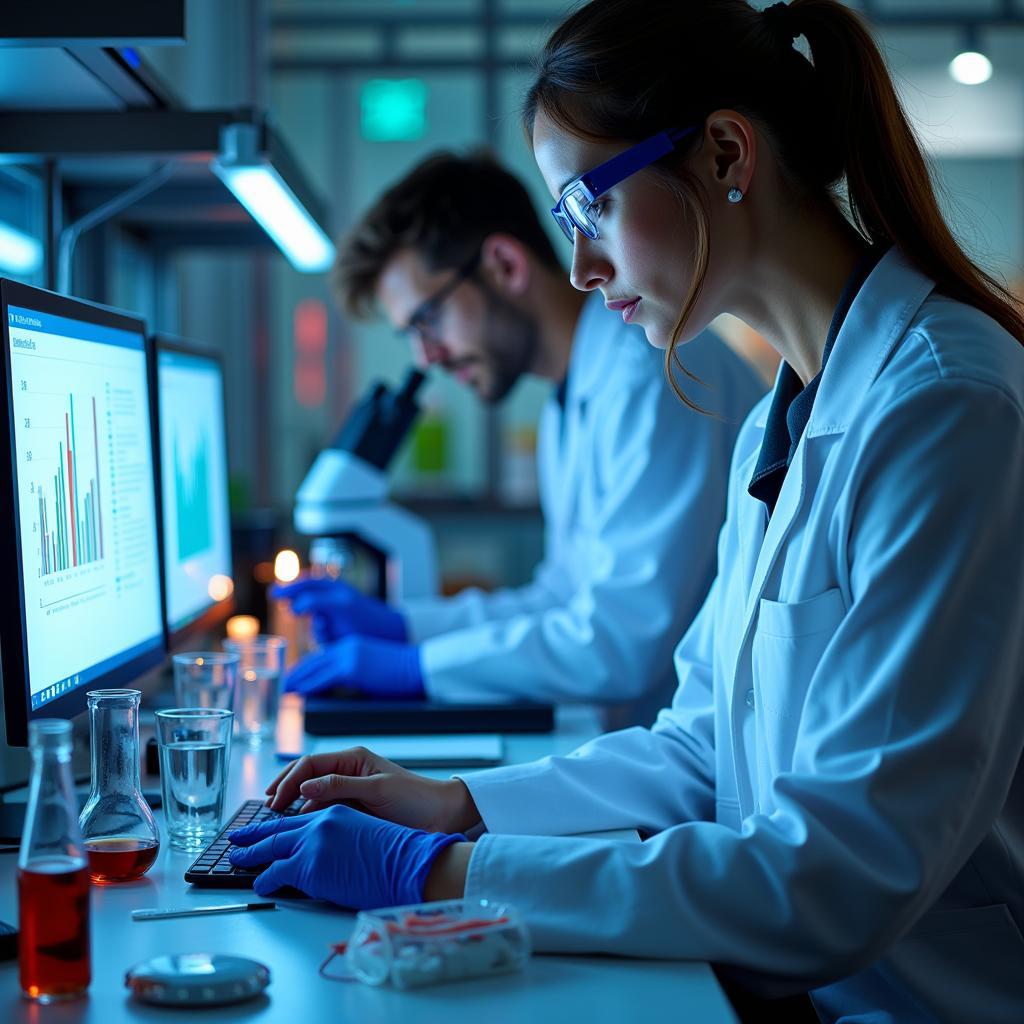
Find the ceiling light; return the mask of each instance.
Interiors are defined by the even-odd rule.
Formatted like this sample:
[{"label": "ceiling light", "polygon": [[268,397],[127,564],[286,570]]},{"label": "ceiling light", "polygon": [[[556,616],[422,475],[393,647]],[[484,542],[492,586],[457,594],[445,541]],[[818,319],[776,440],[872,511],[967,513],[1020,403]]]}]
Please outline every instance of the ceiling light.
[{"label": "ceiling light", "polygon": [[988,81],[991,77],[993,72],[992,63],[986,55],[977,51],[969,50],[960,53],[950,62],[949,70],[952,77],[955,81],[965,85],[978,85]]},{"label": "ceiling light", "polygon": [[335,247],[327,235],[274,166],[259,150],[259,127],[253,124],[232,124],[222,130],[220,155],[210,163],[211,168],[267,233],[297,270],[309,273],[323,272],[330,268],[335,258]]},{"label": "ceiling light", "polygon": [[0,221],[0,268],[14,274],[30,275],[40,268],[43,258],[43,250],[41,242],[4,222]]}]

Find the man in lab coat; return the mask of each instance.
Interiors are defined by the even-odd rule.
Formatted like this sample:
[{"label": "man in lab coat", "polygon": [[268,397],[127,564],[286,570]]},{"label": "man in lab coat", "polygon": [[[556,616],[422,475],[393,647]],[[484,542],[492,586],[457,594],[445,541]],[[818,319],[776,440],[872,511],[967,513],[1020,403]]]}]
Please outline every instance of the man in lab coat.
[{"label": "man in lab coat", "polygon": [[489,403],[499,403],[525,374],[551,381],[552,393],[538,424],[538,475],[545,530],[545,555],[528,586],[488,593],[472,588],[453,597],[416,600],[395,609],[359,594],[344,583],[309,578],[278,590],[299,613],[310,614],[322,647],[294,667],[286,685],[305,694],[343,685],[380,697],[470,701],[584,702],[605,705],[607,727],[649,723],[675,690],[672,648],[701,606],[716,570],[716,539],[724,516],[730,455],[740,425],[765,388],[749,366],[710,332],[685,347],[685,369],[702,383],[687,382],[687,394],[704,412],[686,406],[665,380],[663,358],[628,321],[636,306],[625,282],[588,297],[571,286],[522,184],[486,155],[462,157],[442,152],[427,159],[380,197],[342,244],[335,276],[341,302],[352,315],[367,316],[379,309],[409,341],[420,364],[439,365]]}]

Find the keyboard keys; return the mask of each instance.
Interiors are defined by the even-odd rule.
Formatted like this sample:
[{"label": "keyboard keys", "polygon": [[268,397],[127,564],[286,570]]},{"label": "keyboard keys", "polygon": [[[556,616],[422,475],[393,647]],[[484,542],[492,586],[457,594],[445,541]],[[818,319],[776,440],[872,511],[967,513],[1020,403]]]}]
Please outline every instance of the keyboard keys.
[{"label": "keyboard keys", "polygon": [[241,868],[231,864],[228,855],[231,845],[227,837],[231,832],[248,824],[276,819],[297,813],[304,801],[299,799],[283,813],[272,811],[260,800],[246,801],[224,827],[219,835],[207,846],[186,871],[185,878],[189,882],[234,887],[250,887],[253,878],[261,872],[266,865],[254,868]]}]

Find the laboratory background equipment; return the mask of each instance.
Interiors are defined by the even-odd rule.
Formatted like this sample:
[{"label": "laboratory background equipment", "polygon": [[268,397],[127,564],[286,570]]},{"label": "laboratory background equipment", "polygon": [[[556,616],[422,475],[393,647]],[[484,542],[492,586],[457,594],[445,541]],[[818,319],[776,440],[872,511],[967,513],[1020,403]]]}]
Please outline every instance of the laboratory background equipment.
[{"label": "laboratory background equipment", "polygon": [[294,515],[295,529],[311,538],[310,561],[314,572],[343,578],[365,593],[393,603],[410,598],[433,596],[438,590],[436,544],[428,523],[388,499],[388,467],[418,414],[417,393],[425,379],[422,373],[412,368],[396,392],[379,381],[353,409],[329,446],[318,455],[298,490]]}]

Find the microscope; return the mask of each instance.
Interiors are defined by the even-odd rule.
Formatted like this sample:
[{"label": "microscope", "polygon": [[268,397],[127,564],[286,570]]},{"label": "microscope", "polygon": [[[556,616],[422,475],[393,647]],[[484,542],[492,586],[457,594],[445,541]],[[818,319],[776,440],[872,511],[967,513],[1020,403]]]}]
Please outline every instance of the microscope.
[{"label": "microscope", "polygon": [[314,537],[309,551],[312,572],[344,579],[364,593],[392,603],[438,593],[436,544],[431,530],[424,520],[388,500],[387,468],[420,411],[415,396],[425,379],[423,373],[411,368],[398,390],[393,392],[383,383],[378,381],[350,413],[330,445],[318,455],[297,492],[294,523],[298,533]]}]

